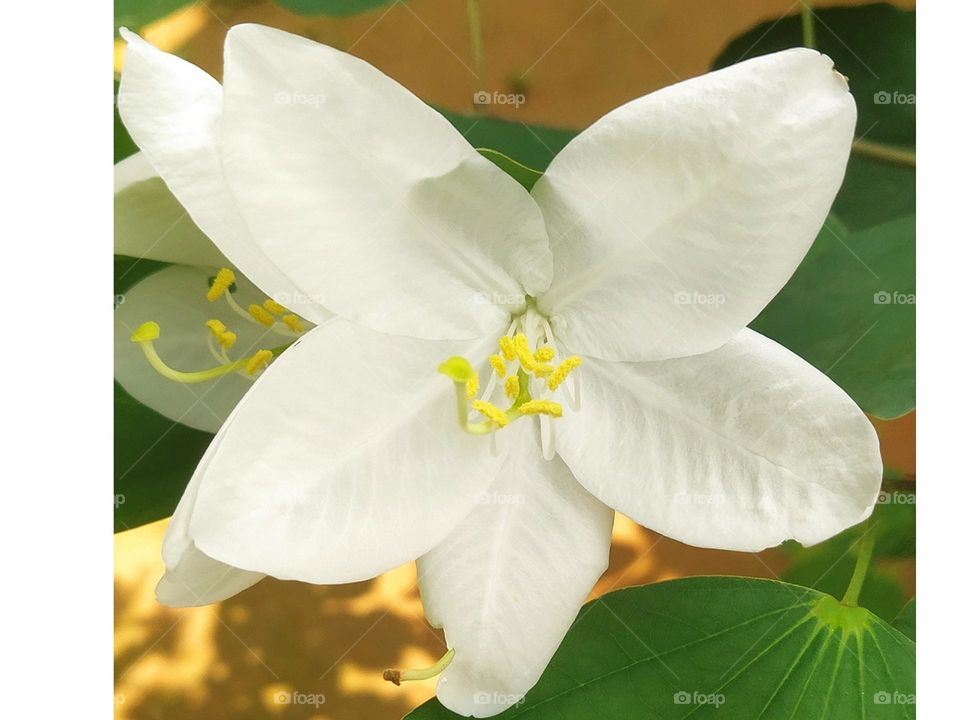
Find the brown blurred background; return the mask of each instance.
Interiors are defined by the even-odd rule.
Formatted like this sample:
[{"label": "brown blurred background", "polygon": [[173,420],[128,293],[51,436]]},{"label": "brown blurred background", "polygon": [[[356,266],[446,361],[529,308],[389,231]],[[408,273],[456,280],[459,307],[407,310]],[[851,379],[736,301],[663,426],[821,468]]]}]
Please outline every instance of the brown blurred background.
[{"label": "brown blurred background", "polygon": [[[424,622],[412,565],[401,567],[371,582],[325,588],[268,579],[220,605],[186,610],[165,609],[154,601],[153,588],[162,573],[160,550],[165,521],[116,535],[116,717],[131,720],[204,718],[208,720],[275,717],[317,720],[398,718],[433,695],[433,681],[396,687],[380,679],[383,668],[429,666],[445,650],[441,635]],[[480,0],[485,91],[522,92],[527,101],[517,109],[503,104],[487,109],[491,114],[532,123],[580,129],[625,101],[681,79],[702,73],[730,39],[762,21],[799,11],[797,0]],[[208,0],[179,11],[143,29],[146,38],[220,76],[222,43],[228,27],[241,22],[259,22],[300,34],[365,58],[431,104],[465,113],[473,112],[474,75],[465,0],[419,0],[343,19],[302,17],[283,11],[268,1]],[[689,575],[720,573],[774,578],[786,568],[788,557],[776,549],[756,555],[694,549],[647,531],[618,515],[609,569],[593,592]],[[897,421],[878,423],[886,466],[908,479],[915,477],[915,419],[913,413]],[[322,705],[292,705],[275,702],[276,693],[293,691],[324,696]],[[903,584],[907,598],[913,595],[914,565],[903,560],[892,569]],[[122,42],[115,50],[117,70],[122,66]],[[830,5],[864,4],[850,0]],[[894,2],[909,9],[915,2]]]}]

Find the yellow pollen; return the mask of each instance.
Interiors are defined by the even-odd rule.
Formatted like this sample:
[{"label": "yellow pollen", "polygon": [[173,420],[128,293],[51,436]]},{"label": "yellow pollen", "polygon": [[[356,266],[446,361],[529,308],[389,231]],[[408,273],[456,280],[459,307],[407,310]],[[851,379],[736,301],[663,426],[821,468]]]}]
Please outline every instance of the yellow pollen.
[{"label": "yellow pollen", "polygon": [[303,326],[299,317],[294,314],[287,314],[282,317],[283,324],[294,332],[299,333],[303,331]]},{"label": "yellow pollen", "polygon": [[466,383],[470,379],[474,372],[469,361],[460,356],[452,356],[438,366],[438,372],[448,377],[453,381],[457,383]]},{"label": "yellow pollen", "polygon": [[468,398],[472,398],[475,397],[479,389],[479,378],[477,373],[473,372],[468,380],[467,380],[465,389]]},{"label": "yellow pollen", "polygon": [[562,384],[569,374],[582,363],[581,357],[576,355],[568,357],[562,361],[552,373],[548,379],[547,384],[550,390],[554,391]]},{"label": "yellow pollen", "polygon": [[516,354],[519,359],[522,366],[528,372],[533,372],[537,362],[532,353],[529,347],[528,341],[525,335],[521,333],[517,333],[514,338],[514,345],[516,350]]},{"label": "yellow pollen", "polygon": [[273,359],[273,353],[268,350],[259,350],[250,358],[245,367],[245,371],[249,374],[254,374],[264,368],[269,361]]},{"label": "yellow pollen", "polygon": [[504,377],[506,373],[506,367],[504,359],[499,355],[490,355],[488,359],[490,366],[499,377]]},{"label": "yellow pollen", "polygon": [[532,369],[532,371],[537,378],[545,378],[551,375],[555,370],[552,365],[545,363],[535,363]]},{"label": "yellow pollen", "polygon": [[534,354],[535,360],[546,363],[553,359],[555,352],[554,348],[545,345],[537,349]]},{"label": "yellow pollen", "polygon": [[224,295],[235,281],[235,274],[229,268],[222,268],[218,273],[208,290],[206,296],[208,301],[213,302],[217,300]]},{"label": "yellow pollen", "polygon": [[248,307],[248,311],[255,320],[267,327],[271,327],[275,322],[274,317],[261,306],[256,304],[252,304]]},{"label": "yellow pollen", "polygon": [[210,330],[217,342],[225,349],[230,349],[238,339],[236,334],[227,330],[225,325],[220,321],[216,319],[210,319],[205,324]]},{"label": "yellow pollen", "polygon": [[504,384],[504,392],[507,398],[514,401],[519,395],[520,388],[519,385],[519,379],[516,375],[512,375],[507,377]]},{"label": "yellow pollen", "polygon": [[131,336],[131,341],[138,343],[146,342],[156,340],[160,335],[160,327],[156,322],[150,321],[141,325]]},{"label": "yellow pollen", "polygon": [[548,415],[554,417],[562,417],[563,407],[558,403],[545,400],[533,400],[521,405],[517,410],[524,415],[532,415],[537,414]]},{"label": "yellow pollen", "polygon": [[500,428],[506,427],[509,422],[507,415],[501,410],[491,403],[481,400],[474,400],[472,405],[475,410],[486,417],[492,422]]},{"label": "yellow pollen", "polygon": [[503,357],[508,361],[516,360],[517,356],[514,340],[506,336],[502,336],[499,341],[499,344]]},{"label": "yellow pollen", "polygon": [[273,299],[267,298],[262,304],[267,311],[278,316],[282,315],[288,312],[286,308],[275,301]]}]

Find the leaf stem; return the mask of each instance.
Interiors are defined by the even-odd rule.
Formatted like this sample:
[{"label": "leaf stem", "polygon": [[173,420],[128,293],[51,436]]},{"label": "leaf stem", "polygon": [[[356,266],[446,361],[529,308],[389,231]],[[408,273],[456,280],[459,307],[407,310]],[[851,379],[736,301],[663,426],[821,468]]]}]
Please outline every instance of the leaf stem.
[{"label": "leaf stem", "polygon": [[855,568],[849,584],[841,602],[845,606],[858,607],[858,601],[871,561],[876,540],[876,524],[874,524],[861,539],[860,546]]},{"label": "leaf stem", "polygon": [[481,93],[484,89],[484,80],[482,33],[479,9],[479,0],[467,0],[467,13],[471,47],[473,59],[475,82],[475,90]]},{"label": "leaf stem", "polygon": [[816,48],[816,41],[815,18],[812,7],[813,0],[804,0],[801,4],[801,13],[803,32],[803,43],[806,48]]},{"label": "leaf stem", "polygon": [[912,167],[916,167],[916,151],[890,146],[882,143],[860,139],[853,142],[853,151],[863,156],[894,164]]}]

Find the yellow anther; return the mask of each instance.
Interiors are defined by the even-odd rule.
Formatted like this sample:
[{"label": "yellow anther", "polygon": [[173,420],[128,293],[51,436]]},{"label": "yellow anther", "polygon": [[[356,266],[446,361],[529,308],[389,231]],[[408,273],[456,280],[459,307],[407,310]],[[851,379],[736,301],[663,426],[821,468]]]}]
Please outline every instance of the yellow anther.
[{"label": "yellow anther", "polygon": [[506,365],[502,356],[498,355],[490,355],[488,359],[490,365],[494,372],[501,378],[505,376],[506,372]]},{"label": "yellow anther", "polygon": [[517,356],[514,340],[506,336],[502,336],[499,341],[499,344],[503,357],[508,361],[516,360]]},{"label": "yellow anther", "polygon": [[274,317],[261,306],[257,304],[252,304],[248,306],[248,311],[255,320],[267,327],[271,327],[275,322]]},{"label": "yellow anther", "polygon": [[245,371],[251,375],[256,373],[265,367],[268,362],[273,359],[273,353],[268,350],[259,350],[250,358],[245,367]]},{"label": "yellow anther", "polygon": [[533,400],[521,405],[517,410],[524,415],[532,415],[537,414],[548,415],[554,417],[561,417],[563,409],[559,403],[543,400]]},{"label": "yellow anther", "polygon": [[554,391],[560,386],[570,373],[582,363],[581,357],[576,355],[572,355],[563,360],[550,375],[547,384],[550,390]]},{"label": "yellow anther", "polygon": [[537,362],[533,354],[530,349],[526,336],[521,333],[517,333],[514,338],[514,343],[516,354],[519,359],[522,366],[528,372],[533,372]]},{"label": "yellow anther", "polygon": [[279,316],[289,312],[287,309],[272,299],[268,298],[261,304],[267,311],[277,316]]},{"label": "yellow anther", "polygon": [[551,375],[555,369],[553,365],[538,362],[534,364],[532,371],[537,378],[545,378]]},{"label": "yellow anther", "polygon": [[486,417],[492,422],[500,428],[504,428],[509,422],[507,415],[501,410],[491,403],[481,400],[474,400],[472,405],[475,410]]},{"label": "yellow anther", "polygon": [[448,377],[453,381],[457,383],[465,383],[469,381],[474,372],[469,361],[460,356],[452,356],[438,366],[438,372]]},{"label": "yellow anther", "polygon": [[205,324],[210,330],[217,342],[225,349],[230,349],[238,339],[236,334],[227,330],[225,325],[220,321],[216,319],[210,319]]},{"label": "yellow anther", "polygon": [[137,343],[152,341],[160,337],[160,327],[156,322],[148,321],[137,328],[131,336],[131,341]]},{"label": "yellow anther", "polygon": [[206,296],[208,301],[212,302],[217,300],[224,295],[235,281],[235,274],[229,268],[222,268],[217,274],[207,292]]},{"label": "yellow anther", "polygon": [[504,392],[507,398],[514,401],[519,395],[520,388],[519,383],[519,379],[517,375],[512,375],[507,377],[504,383]]},{"label": "yellow anther", "polygon": [[287,314],[282,317],[283,324],[294,332],[299,333],[303,331],[303,326],[299,317],[294,314]]},{"label": "yellow anther", "polygon": [[545,345],[537,349],[534,355],[535,359],[540,362],[546,363],[553,359],[555,352],[554,348]]},{"label": "yellow anther", "polygon": [[467,380],[465,389],[468,398],[472,398],[475,397],[479,389],[479,378],[477,373],[473,372],[468,380]]}]

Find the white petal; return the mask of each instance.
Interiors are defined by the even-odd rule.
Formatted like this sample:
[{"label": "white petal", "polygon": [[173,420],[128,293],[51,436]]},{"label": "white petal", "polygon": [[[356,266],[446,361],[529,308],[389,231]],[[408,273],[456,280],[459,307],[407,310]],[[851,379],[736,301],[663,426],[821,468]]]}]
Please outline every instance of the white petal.
[{"label": "white petal", "polygon": [[[159,602],[172,607],[189,607],[203,605],[224,600],[253,585],[265,576],[261,574],[238,569],[210,558],[197,549],[189,535],[188,528],[195,502],[199,482],[196,474],[187,487],[168,526],[163,545],[163,559],[166,566],[166,572],[157,585],[156,594]],[[198,465],[198,470],[205,468],[220,440],[215,438]]]},{"label": "white petal", "polygon": [[649,528],[692,545],[754,552],[792,538],[807,546],[821,541],[869,517],[879,490],[882,471],[877,435],[866,417],[840,388],[809,364],[771,340],[746,329],[717,351],[693,357],[648,363],[621,363],[587,360],[582,364],[583,408],[557,422],[557,449],[579,480],[595,497]]},{"label": "white petal", "polygon": [[521,421],[527,427],[510,429],[521,436],[509,439],[508,457],[493,486],[480,497],[480,505],[438,546],[418,561],[418,577],[426,615],[433,625],[443,628],[447,645],[457,650],[454,659],[437,683],[437,697],[446,707],[462,715],[489,717],[518,702],[539,678],[608,561],[613,512],[583,490],[560,459],[545,461],[540,452],[536,423]]},{"label": "white petal", "polygon": [[222,267],[230,264],[215,245],[199,230],[178,200],[173,195],[142,153],[136,153],[114,165],[114,253],[124,255],[180,264]]},{"label": "white petal", "polygon": [[795,49],[750,60],[664,89],[618,108],[581,133],[556,157],[531,193],[543,209],[556,262],[554,284],[538,304],[549,315],[557,338],[576,352],[612,360],[656,360],[705,352],[720,346],[753,319],[788,280],[819,231],[843,177],[854,131],[856,108],[843,78],[832,70],[832,60],[812,50]]},{"label": "white petal", "polygon": [[318,294],[332,311],[380,331],[429,338],[475,338],[504,323],[510,312],[523,306],[524,295],[542,292],[551,280],[552,261],[539,208],[520,185],[483,157],[440,115],[394,81],[360,59],[291,34],[257,25],[238,25],[229,30],[225,51],[224,88],[224,169],[242,212],[262,250],[305,290]]},{"label": "white petal", "polygon": [[253,242],[223,176],[220,152],[220,128],[222,104],[222,88],[214,79],[192,64],[155,48],[124,28],[120,31],[127,45],[117,105],[125,126],[151,165],[157,171],[197,225],[240,270],[270,296],[313,322],[322,322],[327,315],[316,300],[299,288],[267,259]]},{"label": "white petal", "polygon": [[481,342],[463,343],[420,340],[376,333],[339,317],[317,328],[282,354],[244,397],[220,435],[221,441],[206,467],[198,472],[200,485],[188,533],[201,551],[224,563],[277,577],[323,584],[363,580],[422,555],[448,534],[473,506],[474,498],[492,482],[502,461],[491,454],[489,439],[466,434],[457,425],[454,392],[450,381],[437,372],[437,364],[456,353],[479,362],[497,342],[494,335]]},{"label": "white petal", "polygon": [[[205,383],[182,384],[163,377],[149,365],[139,345],[130,340],[131,335],[143,322],[154,321],[160,325],[162,335],[154,344],[162,359],[172,368],[187,372],[206,370],[222,363],[209,352],[207,321],[216,317],[237,335],[237,341],[229,351],[230,358],[236,360],[247,356],[259,349],[276,347],[290,342],[291,338],[236,316],[220,299],[215,305],[206,300],[209,278],[216,274],[216,269],[181,266],[171,266],[149,275],[125,293],[114,314],[114,373],[117,380],[135,399],[170,419],[204,431],[216,432],[240,399],[251,388],[251,381],[237,372]],[[242,307],[263,301],[263,296],[244,276],[237,276],[235,297]]]}]

